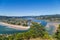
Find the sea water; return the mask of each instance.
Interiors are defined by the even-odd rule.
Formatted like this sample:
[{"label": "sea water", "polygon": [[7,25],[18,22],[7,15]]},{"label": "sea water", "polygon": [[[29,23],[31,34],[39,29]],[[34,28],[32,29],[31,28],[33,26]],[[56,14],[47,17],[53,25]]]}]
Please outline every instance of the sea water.
[{"label": "sea water", "polygon": [[27,31],[28,30],[18,30],[11,28],[10,28],[6,26],[0,25],[0,34],[8,34],[19,33]]}]

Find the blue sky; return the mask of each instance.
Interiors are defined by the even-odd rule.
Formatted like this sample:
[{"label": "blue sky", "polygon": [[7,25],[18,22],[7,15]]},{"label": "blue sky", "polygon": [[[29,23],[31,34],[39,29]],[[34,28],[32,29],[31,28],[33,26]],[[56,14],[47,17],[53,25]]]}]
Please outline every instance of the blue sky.
[{"label": "blue sky", "polygon": [[33,16],[46,15],[59,14],[60,14],[60,0],[0,0],[0,15],[9,16]]}]

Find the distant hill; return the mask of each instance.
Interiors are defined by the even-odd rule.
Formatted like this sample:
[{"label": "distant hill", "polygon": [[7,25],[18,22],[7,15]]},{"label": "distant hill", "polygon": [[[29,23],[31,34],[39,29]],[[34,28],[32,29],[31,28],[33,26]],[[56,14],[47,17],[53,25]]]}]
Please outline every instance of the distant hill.
[{"label": "distant hill", "polygon": [[56,18],[60,18],[60,14],[56,14],[58,15],[42,15],[39,17],[49,17]]},{"label": "distant hill", "polygon": [[60,14],[56,14],[58,15],[46,15],[34,16],[0,16],[0,19],[5,18],[37,18],[44,19],[55,18],[60,18]]},{"label": "distant hill", "polygon": [[60,14],[55,14],[57,15],[43,15],[36,17],[39,18],[39,17],[42,18],[46,19],[51,18],[60,18]]}]

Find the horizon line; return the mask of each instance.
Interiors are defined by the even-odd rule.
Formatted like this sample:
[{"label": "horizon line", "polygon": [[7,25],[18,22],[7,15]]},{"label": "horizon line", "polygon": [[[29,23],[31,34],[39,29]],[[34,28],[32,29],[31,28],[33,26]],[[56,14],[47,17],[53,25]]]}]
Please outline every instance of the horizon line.
[{"label": "horizon line", "polygon": [[[18,15],[0,15],[1,16],[5,16],[12,17],[10,16],[16,17],[14,16],[18,17],[19,16],[19,17],[26,16],[45,16],[43,15],[20,15],[21,16]],[[47,15],[60,15],[60,14],[44,14]]]}]

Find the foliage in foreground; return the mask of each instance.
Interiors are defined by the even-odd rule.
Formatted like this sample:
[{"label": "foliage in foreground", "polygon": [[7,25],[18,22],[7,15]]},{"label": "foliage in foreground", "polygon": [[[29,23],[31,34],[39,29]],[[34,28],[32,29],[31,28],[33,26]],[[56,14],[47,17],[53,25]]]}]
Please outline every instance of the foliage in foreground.
[{"label": "foliage in foreground", "polygon": [[57,30],[57,32],[56,32],[54,37],[58,40],[60,40],[60,24]]}]

